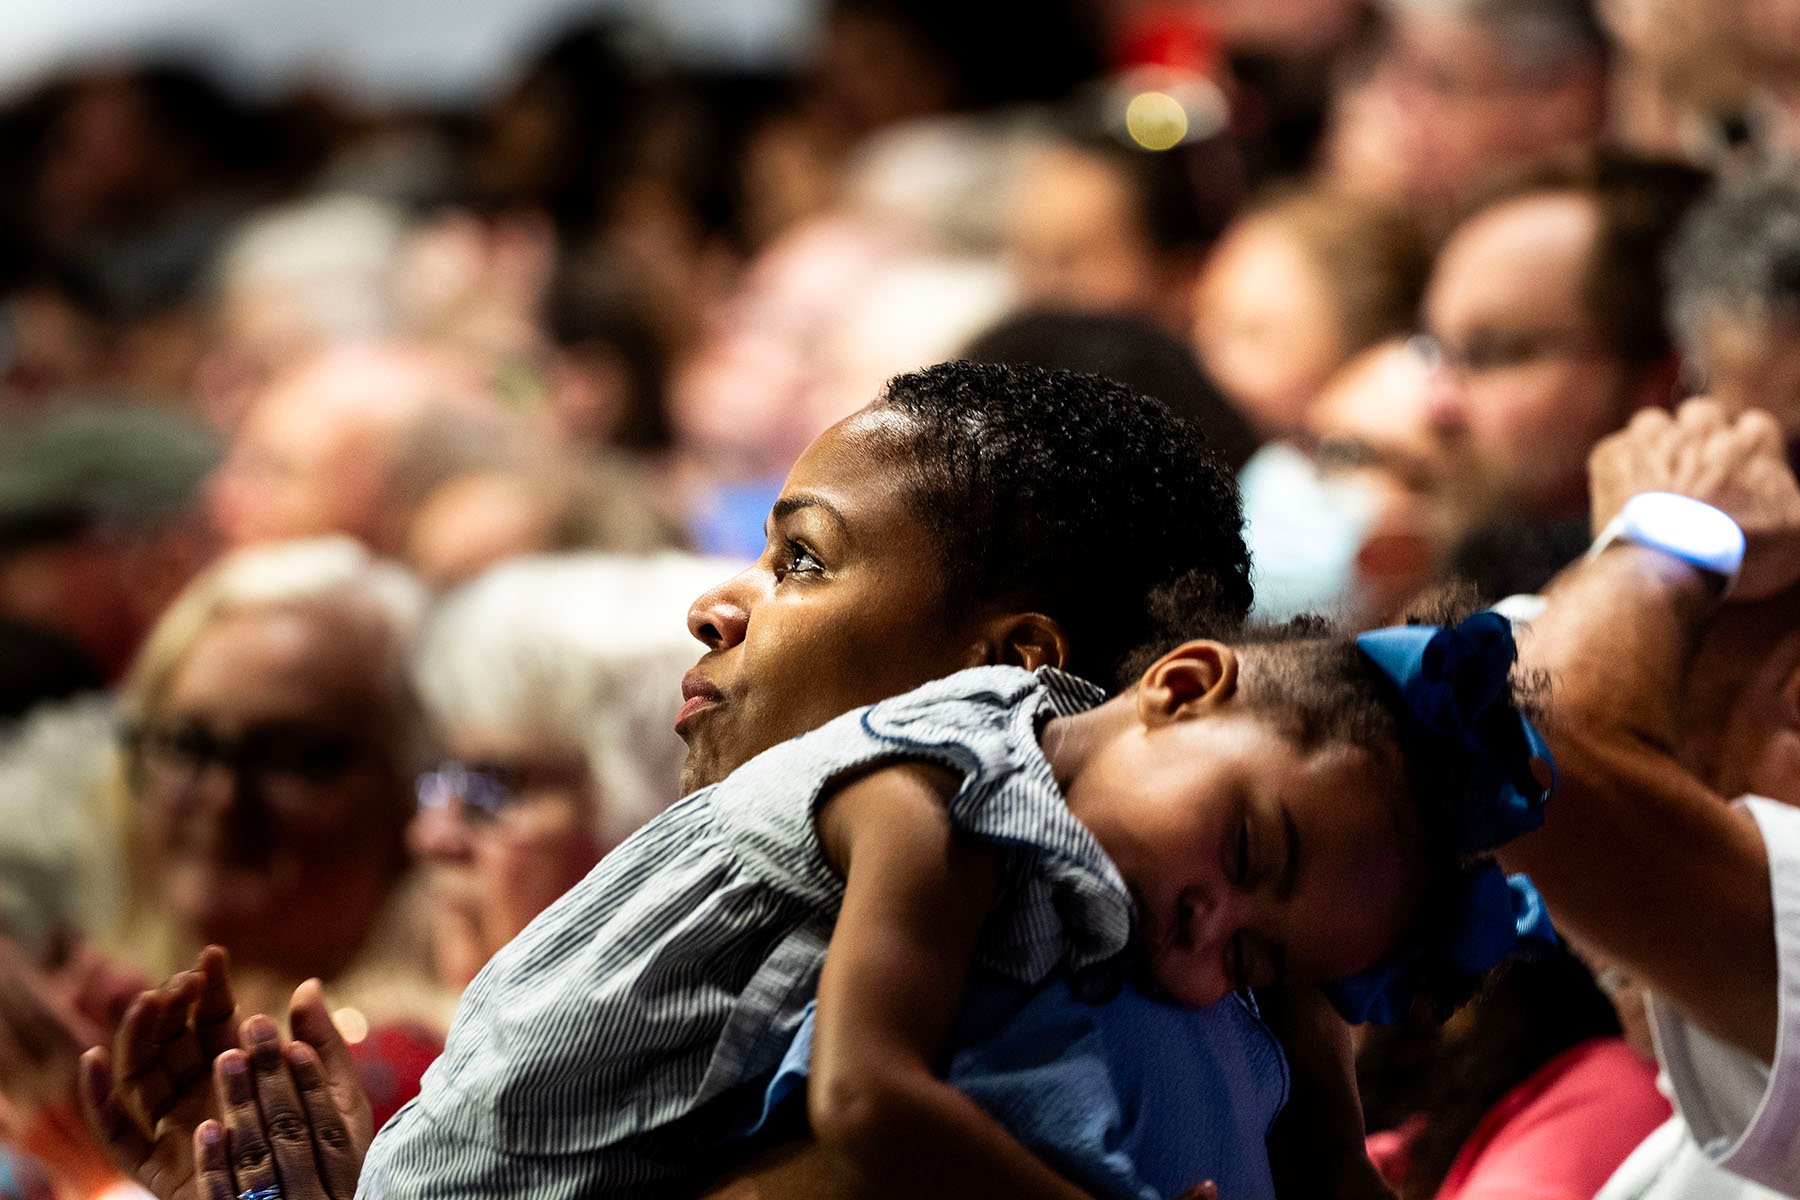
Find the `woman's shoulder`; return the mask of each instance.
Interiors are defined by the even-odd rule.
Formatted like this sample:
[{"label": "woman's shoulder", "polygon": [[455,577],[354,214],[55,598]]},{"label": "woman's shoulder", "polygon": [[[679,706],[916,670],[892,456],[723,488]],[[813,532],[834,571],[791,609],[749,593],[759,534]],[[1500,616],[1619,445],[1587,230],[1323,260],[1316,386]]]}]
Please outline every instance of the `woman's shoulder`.
[{"label": "woman's shoulder", "polygon": [[712,805],[733,816],[758,807],[797,807],[810,819],[810,808],[832,783],[888,763],[924,761],[946,766],[972,783],[1011,769],[1023,741],[1032,741],[1028,724],[1022,736],[1016,714],[1030,708],[1042,689],[1032,672],[1012,667],[976,667],[930,682],[912,691],[850,711],[757,755],[713,787]]},{"label": "woman's shoulder", "polygon": [[1099,689],[1073,676],[1050,668],[1032,671],[1012,666],[984,666],[963,670],[862,710],[857,720],[864,732],[892,742],[929,748],[961,746],[1003,754],[1007,749],[1035,751],[1038,727],[1043,717],[1070,713],[1094,706],[1105,697]]}]

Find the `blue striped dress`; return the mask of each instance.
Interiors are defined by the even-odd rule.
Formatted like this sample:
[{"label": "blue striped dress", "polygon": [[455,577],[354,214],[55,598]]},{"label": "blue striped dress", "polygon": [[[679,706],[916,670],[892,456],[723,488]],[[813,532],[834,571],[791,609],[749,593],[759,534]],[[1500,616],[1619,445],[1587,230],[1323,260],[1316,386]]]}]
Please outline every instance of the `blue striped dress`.
[{"label": "blue striped dress", "polygon": [[832,781],[888,762],[927,761],[949,767],[964,779],[948,808],[955,828],[1003,848],[1002,896],[982,933],[976,966],[1026,985],[1114,959],[1128,947],[1131,919],[1127,889],[1091,834],[1070,815],[1037,740],[1045,720],[1091,708],[1105,698],[1098,688],[1058,671],[988,667],[969,670],[842,717],[756,757],[725,780],[684,799],[631,837],[493,958],[464,995],[442,1056],[426,1073],[420,1094],[391,1120],[371,1146],[358,1192],[360,1197],[646,1196],[691,1194],[731,1163],[728,1139],[777,1067],[813,996],[845,887],[823,854],[813,818]]}]

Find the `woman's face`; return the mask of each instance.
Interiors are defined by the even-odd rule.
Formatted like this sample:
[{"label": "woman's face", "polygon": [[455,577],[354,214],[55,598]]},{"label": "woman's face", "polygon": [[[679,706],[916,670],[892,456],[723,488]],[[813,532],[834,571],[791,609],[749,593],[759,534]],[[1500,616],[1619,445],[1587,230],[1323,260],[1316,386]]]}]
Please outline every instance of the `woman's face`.
[{"label": "woman's face", "polygon": [[946,615],[937,544],[912,506],[893,448],[906,418],[870,408],[830,428],[810,445],[791,471],[768,522],[766,548],[750,568],[699,597],[689,614],[689,629],[709,649],[683,684],[685,703],[676,726],[689,751],[683,777],[684,792],[715,782],[759,752],[854,708],[907,691],[925,682],[987,660],[973,622],[951,622]]},{"label": "woman's face", "polygon": [[406,782],[392,766],[392,751],[375,740],[388,724],[382,701],[380,635],[371,624],[340,610],[320,607],[252,610],[218,617],[197,637],[137,740],[132,766],[140,829],[164,905],[188,932],[253,956],[276,928],[315,938],[359,938],[385,896],[398,864]]},{"label": "woman's face", "polygon": [[487,960],[553,901],[580,881],[608,848],[595,830],[595,794],[590,769],[582,754],[548,748],[524,736],[465,730],[452,732],[449,741],[455,762],[421,780],[419,810],[408,830],[409,846],[428,866],[433,903],[434,951],[440,976],[450,987],[464,987]]},{"label": "woman's face", "polygon": [[1115,166],[1095,155],[1069,147],[1044,151],[1025,169],[1016,187],[1007,234],[1007,251],[1025,301],[1102,312],[1156,312],[1169,275],[1133,198],[1130,183]]},{"label": "woman's face", "polygon": [[1343,359],[1344,350],[1327,278],[1294,238],[1271,220],[1252,217],[1235,226],[1213,251],[1200,278],[1195,301],[1194,345],[1207,370],[1257,432],[1266,439],[1296,433],[1313,396]]}]

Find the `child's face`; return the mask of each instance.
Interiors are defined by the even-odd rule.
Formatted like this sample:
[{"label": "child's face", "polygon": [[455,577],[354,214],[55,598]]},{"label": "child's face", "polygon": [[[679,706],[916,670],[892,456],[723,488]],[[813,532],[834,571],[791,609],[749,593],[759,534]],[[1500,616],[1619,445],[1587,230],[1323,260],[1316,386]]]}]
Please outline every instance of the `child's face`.
[{"label": "child's face", "polygon": [[1092,830],[1134,894],[1143,964],[1163,990],[1185,1005],[1206,1006],[1241,988],[1333,980],[1354,975],[1390,953],[1406,920],[1409,874],[1396,805],[1401,781],[1364,751],[1338,746],[1303,753],[1255,713],[1220,712],[1139,728],[1105,748],[1070,801],[1072,810]]},{"label": "child's face", "polygon": [[676,725],[689,750],[682,781],[684,792],[715,782],[758,753],[853,708],[895,695],[982,660],[975,634],[946,620],[937,545],[912,508],[901,470],[891,459],[896,414],[864,410],[815,439],[794,466],[770,517],[766,550],[750,568],[699,597],[689,613],[689,628],[709,649],[683,686],[690,702]]}]

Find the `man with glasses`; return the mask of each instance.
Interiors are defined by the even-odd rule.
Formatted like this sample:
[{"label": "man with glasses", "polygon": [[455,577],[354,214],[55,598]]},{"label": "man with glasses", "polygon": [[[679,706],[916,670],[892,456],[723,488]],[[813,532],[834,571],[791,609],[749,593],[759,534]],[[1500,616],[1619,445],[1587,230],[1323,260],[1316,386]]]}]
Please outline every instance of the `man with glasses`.
[{"label": "man with glasses", "polygon": [[1451,233],[1435,264],[1423,308],[1424,335],[1414,343],[1432,368],[1427,418],[1437,439],[1472,459],[1479,496],[1494,519],[1540,519],[1585,512],[1587,452],[1639,409],[1674,402],[1679,373],[1662,312],[1661,259],[1680,218],[1705,185],[1703,173],[1684,166],[1607,153],[1549,165],[1509,184],[1476,206]]}]

